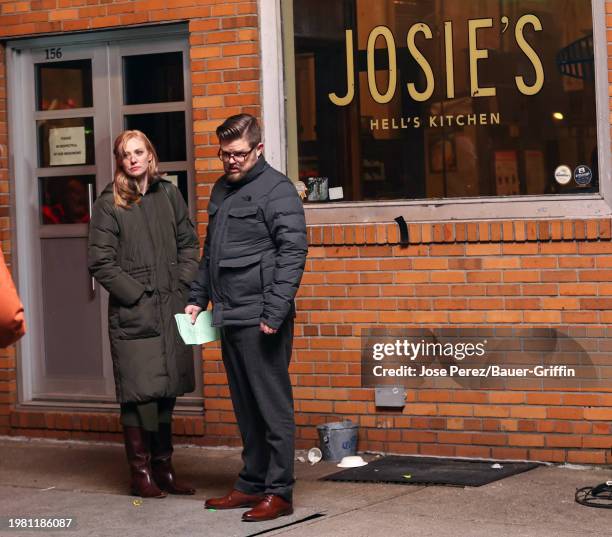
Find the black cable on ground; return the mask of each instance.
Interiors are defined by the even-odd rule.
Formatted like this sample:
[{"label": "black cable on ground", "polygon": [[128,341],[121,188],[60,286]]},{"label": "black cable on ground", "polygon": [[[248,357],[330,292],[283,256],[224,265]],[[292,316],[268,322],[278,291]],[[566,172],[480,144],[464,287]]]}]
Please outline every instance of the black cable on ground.
[{"label": "black cable on ground", "polygon": [[591,507],[604,508],[612,508],[612,481],[608,481],[593,487],[584,487],[577,490],[575,496],[575,501],[580,504]]}]

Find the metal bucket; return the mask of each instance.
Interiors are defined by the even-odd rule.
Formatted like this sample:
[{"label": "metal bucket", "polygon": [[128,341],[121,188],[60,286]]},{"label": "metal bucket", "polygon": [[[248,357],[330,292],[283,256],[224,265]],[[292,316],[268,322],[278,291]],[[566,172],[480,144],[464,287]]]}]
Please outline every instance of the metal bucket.
[{"label": "metal bucket", "polygon": [[335,461],[339,461],[346,456],[355,455],[357,450],[358,432],[358,425],[348,420],[340,422],[334,422],[318,425],[317,428],[320,442],[320,446],[323,456],[323,460]]}]

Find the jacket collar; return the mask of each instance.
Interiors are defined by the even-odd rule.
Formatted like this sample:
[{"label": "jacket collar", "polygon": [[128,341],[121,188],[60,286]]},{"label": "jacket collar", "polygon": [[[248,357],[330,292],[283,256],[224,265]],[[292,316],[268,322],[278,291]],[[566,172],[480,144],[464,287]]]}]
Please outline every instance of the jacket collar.
[{"label": "jacket collar", "polygon": [[[160,186],[161,181],[171,182],[161,176],[155,176],[149,180],[147,191],[148,192],[151,190],[156,190]],[[101,194],[108,193],[113,193],[113,180],[106,185]]]},{"label": "jacket collar", "polygon": [[154,185],[156,185],[164,178],[160,176],[153,176],[153,177],[149,179],[148,186],[150,187]]},{"label": "jacket collar", "polygon": [[150,190],[151,192],[155,191],[159,189],[162,181],[169,182],[171,182],[161,176],[153,176],[155,177],[150,178],[148,183],[147,192],[147,194]]},{"label": "jacket collar", "polygon": [[268,165],[263,155],[261,155],[258,159],[254,166],[247,173],[243,178],[236,182],[232,182],[228,181],[225,175],[223,176],[225,184],[228,190],[233,190],[238,189],[247,184],[258,178],[268,166]]}]

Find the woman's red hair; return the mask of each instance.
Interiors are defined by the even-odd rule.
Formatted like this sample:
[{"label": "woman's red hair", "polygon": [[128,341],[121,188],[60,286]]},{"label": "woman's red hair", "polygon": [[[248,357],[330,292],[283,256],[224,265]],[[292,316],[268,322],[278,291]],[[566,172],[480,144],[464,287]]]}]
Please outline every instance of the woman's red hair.
[{"label": "woman's red hair", "polygon": [[144,133],[138,130],[125,130],[115,139],[113,151],[116,161],[113,183],[113,189],[115,205],[124,208],[128,208],[135,203],[139,202],[139,193],[136,180],[126,174],[123,168],[123,160],[125,153],[125,146],[129,140],[136,138],[140,140],[144,143],[145,147],[152,157],[149,163],[147,172],[149,180],[159,175],[158,166],[158,157],[155,149],[152,143]]}]

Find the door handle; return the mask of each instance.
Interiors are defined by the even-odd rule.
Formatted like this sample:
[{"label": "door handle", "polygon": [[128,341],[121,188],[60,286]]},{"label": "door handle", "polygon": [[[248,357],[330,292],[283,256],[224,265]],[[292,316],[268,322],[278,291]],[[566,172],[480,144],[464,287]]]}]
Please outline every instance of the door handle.
[{"label": "door handle", "polygon": [[[94,186],[92,183],[88,183],[88,208],[90,220],[91,220],[93,209],[93,192]],[[90,291],[93,299],[96,295],[95,279],[92,275],[90,278]]]},{"label": "door handle", "polygon": [[93,192],[94,186],[92,183],[88,183],[88,206],[89,216],[91,220],[93,209]]}]

